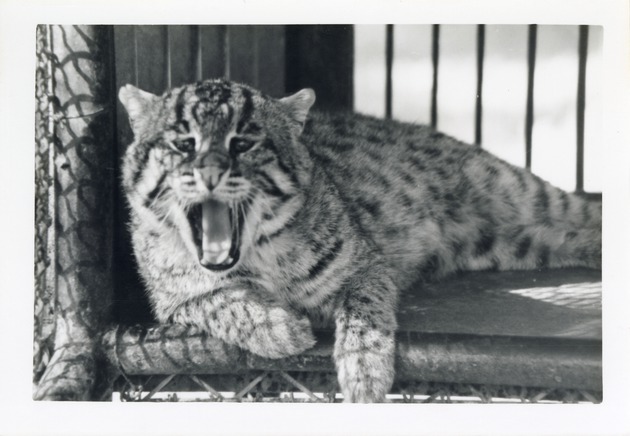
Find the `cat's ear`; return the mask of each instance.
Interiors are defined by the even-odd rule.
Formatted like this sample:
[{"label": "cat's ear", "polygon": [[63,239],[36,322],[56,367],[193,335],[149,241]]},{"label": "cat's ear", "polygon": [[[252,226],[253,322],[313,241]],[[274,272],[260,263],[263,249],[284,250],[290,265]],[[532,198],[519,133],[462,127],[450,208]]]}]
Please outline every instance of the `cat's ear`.
[{"label": "cat's ear", "polygon": [[307,117],[308,113],[316,98],[314,90],[307,88],[299,91],[292,95],[279,100],[288,110],[294,120],[299,123],[300,131],[301,132]]},{"label": "cat's ear", "polygon": [[143,127],[144,123],[149,117],[151,112],[151,108],[158,98],[157,96],[148,92],[142,90],[132,85],[128,84],[120,88],[118,95],[119,99],[127,111],[132,129],[136,132]]}]

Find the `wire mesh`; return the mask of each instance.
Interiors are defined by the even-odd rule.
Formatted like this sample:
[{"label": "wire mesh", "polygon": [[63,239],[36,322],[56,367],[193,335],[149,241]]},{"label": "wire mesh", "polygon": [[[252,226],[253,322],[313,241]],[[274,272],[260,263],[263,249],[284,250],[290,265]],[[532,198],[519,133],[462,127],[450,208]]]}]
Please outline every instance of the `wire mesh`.
[{"label": "wire mesh", "polygon": [[37,44],[36,48],[37,64],[36,68],[35,145],[35,258],[34,266],[35,284],[34,319],[33,379],[35,383],[40,379],[50,359],[53,350],[54,318],[54,238],[52,234],[54,230],[54,103],[52,85],[52,59],[50,35],[48,26],[38,25],[36,30]]},{"label": "wire mesh", "polygon": [[[113,396],[114,400],[126,402],[132,401],[153,402],[268,402],[326,403],[342,402],[343,397],[338,391],[335,373],[271,371],[253,371],[245,374],[217,375],[191,375],[187,374],[122,377],[116,382],[118,390]],[[593,403],[601,403],[603,393],[577,389],[561,389],[557,388],[434,382],[413,382],[397,381],[387,399],[388,403]]]},{"label": "wire mesh", "polygon": [[96,361],[95,342],[108,315],[111,291],[111,259],[112,197],[114,182],[112,95],[110,73],[111,29],[103,26],[38,26],[37,31],[36,145],[35,281],[34,398],[40,400],[91,400],[101,379],[100,368]]}]

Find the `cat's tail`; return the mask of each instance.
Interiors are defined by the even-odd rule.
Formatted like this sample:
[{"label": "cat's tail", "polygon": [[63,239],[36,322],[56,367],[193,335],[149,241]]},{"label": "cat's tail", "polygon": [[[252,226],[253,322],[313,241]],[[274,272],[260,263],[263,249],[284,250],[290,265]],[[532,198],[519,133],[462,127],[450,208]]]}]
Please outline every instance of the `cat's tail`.
[{"label": "cat's tail", "polygon": [[524,209],[530,208],[524,215],[529,215],[530,223],[523,225],[522,223],[506,224],[503,229],[508,254],[501,269],[526,268],[554,268],[578,266],[601,269],[602,243],[602,201],[592,200],[580,195],[563,191],[535,177],[537,189],[530,199],[529,204],[524,204]]}]

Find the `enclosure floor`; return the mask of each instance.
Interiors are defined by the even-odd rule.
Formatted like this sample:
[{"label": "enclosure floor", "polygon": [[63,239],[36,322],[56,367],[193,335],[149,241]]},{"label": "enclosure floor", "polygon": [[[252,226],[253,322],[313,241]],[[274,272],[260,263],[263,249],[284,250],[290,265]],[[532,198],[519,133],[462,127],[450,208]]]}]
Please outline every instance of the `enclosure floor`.
[{"label": "enclosure floor", "polygon": [[424,285],[422,291],[412,289],[402,295],[398,317],[400,330],[413,332],[552,338],[568,338],[601,340],[601,299],[602,287],[600,271],[574,268],[557,270],[466,273],[440,283]]}]

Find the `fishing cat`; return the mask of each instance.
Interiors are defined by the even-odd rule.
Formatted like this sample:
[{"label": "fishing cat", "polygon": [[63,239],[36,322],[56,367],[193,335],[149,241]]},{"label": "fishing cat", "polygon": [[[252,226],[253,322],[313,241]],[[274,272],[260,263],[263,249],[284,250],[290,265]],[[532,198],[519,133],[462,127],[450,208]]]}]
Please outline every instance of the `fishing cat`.
[{"label": "fishing cat", "polygon": [[135,254],[157,320],[199,326],[217,338],[271,359],[297,354],[315,345],[311,327],[335,323],[334,361],[345,402],[382,402],[393,381],[397,295],[420,278],[439,278],[456,271],[490,269],[499,270],[573,266],[601,267],[601,205],[557,189],[525,170],[509,165],[478,147],[464,144],[426,127],[347,113],[329,114],[308,112],[316,99],[313,90],[305,89],[283,99],[273,99],[250,87],[224,80],[210,80],[175,88],[158,97],[127,84],[118,95],[127,111],[134,135],[123,161],[123,186],[132,210],[130,226]]}]

